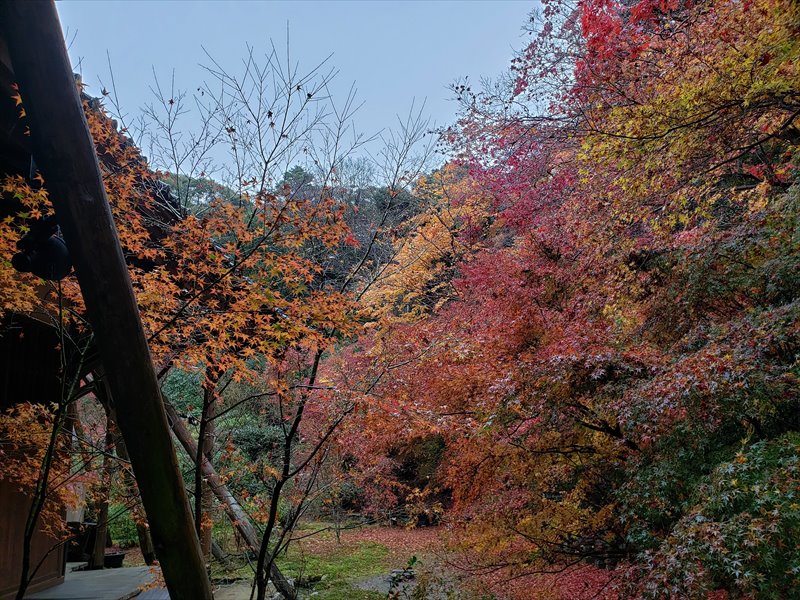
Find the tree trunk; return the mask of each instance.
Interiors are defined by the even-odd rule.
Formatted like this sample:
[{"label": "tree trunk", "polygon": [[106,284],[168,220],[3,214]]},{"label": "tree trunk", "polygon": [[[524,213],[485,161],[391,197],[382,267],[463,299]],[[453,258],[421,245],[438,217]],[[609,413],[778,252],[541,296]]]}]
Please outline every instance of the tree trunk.
[{"label": "tree trunk", "polygon": [[[202,471],[202,466],[197,462],[201,459],[195,456],[195,520],[202,551],[207,560],[210,560],[212,541],[211,511],[213,504],[209,486]],[[200,421],[198,444],[201,448],[204,457],[213,467],[213,451],[214,447],[217,379],[215,369],[209,366],[206,370],[206,381],[203,387],[203,408]]]},{"label": "tree trunk", "polygon": [[171,600],[212,600],[212,592],[165,416],[159,388],[122,249],[115,228],[96,153],[75,82],[54,3],[19,0],[0,1],[0,22],[27,115],[34,158],[41,172],[74,265],[90,323],[115,404],[120,429],[125,439]]},{"label": "tree trunk", "polygon": [[[223,507],[226,513],[252,552],[258,553],[261,545],[260,536],[250,521],[249,517],[233,495],[222,482],[213,467],[208,460],[203,460],[201,464],[202,473],[207,480],[209,487]],[[192,460],[196,460],[197,454],[197,446],[190,433],[175,409],[170,403],[165,401],[164,404],[173,432]],[[270,578],[277,589],[287,598],[295,598],[295,591],[292,585],[273,562],[270,569]]]},{"label": "tree trunk", "polygon": [[229,558],[225,551],[212,539],[211,543],[212,553],[214,558],[218,560],[221,564],[226,565],[229,563]]},{"label": "tree trunk", "polygon": [[203,526],[200,537],[201,549],[207,561],[211,559],[212,554],[213,528],[213,492],[208,484],[204,483],[202,487],[203,491],[202,504]]},{"label": "tree trunk", "polygon": [[106,424],[105,444],[101,476],[101,496],[97,512],[95,536],[95,542],[90,561],[89,569],[102,569],[104,565],[105,552],[108,532],[109,498],[112,474],[112,462],[110,454],[113,449],[113,436],[111,430],[111,420],[107,415]]},{"label": "tree trunk", "polygon": [[150,566],[154,564],[156,557],[155,549],[152,540],[149,529],[146,524],[137,521],[136,525],[139,547],[146,565]]}]

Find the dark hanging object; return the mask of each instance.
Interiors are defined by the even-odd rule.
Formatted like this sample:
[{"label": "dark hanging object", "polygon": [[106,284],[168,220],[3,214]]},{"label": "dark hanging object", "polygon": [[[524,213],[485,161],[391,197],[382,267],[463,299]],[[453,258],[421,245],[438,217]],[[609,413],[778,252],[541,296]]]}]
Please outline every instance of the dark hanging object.
[{"label": "dark hanging object", "polygon": [[68,249],[60,235],[60,231],[54,215],[44,219],[33,222],[30,229],[17,243],[18,253],[12,257],[12,265],[18,272],[29,272],[44,279],[53,281],[62,279],[68,275],[71,269],[71,262]]}]

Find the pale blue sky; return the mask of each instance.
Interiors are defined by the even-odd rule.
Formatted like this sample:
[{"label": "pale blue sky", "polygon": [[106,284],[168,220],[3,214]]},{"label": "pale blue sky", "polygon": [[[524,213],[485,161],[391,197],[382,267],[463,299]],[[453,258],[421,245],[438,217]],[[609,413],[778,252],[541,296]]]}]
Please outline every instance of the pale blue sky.
[{"label": "pale blue sky", "polygon": [[396,114],[407,112],[412,99],[427,98],[427,112],[440,125],[452,122],[456,110],[446,86],[456,78],[468,75],[475,83],[482,76],[495,76],[507,68],[514,48],[520,48],[525,40],[521,29],[534,2],[481,1],[421,2],[358,1],[354,2],[219,2],[161,1],[112,2],[67,0],[58,3],[58,11],[70,45],[71,58],[93,93],[99,95],[99,80],[108,81],[106,50],[110,53],[118,90],[125,109],[132,113],[151,98],[148,88],[153,79],[153,67],[161,79],[169,79],[174,67],[178,87],[194,91],[205,76],[197,64],[206,60],[201,45],[225,66],[236,70],[248,43],[263,49],[270,38],[284,44],[288,21],[293,58],[310,68],[332,53],[332,64],[340,71],[336,93],[344,93],[354,81],[364,104],[356,123],[364,133],[372,133],[392,123]]}]

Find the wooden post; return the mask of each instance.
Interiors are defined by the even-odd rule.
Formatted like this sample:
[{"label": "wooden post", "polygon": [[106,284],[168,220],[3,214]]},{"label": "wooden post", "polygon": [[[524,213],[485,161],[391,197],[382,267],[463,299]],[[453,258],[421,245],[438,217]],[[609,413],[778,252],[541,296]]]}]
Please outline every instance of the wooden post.
[{"label": "wooden post", "polygon": [[120,430],[126,443],[166,583],[172,600],[210,600],[213,596],[171,439],[157,381],[129,276],[105,192],[99,165],[69,61],[55,6],[52,1],[4,0],[0,3],[0,22],[30,124],[33,155],[43,175],[59,223],[71,255],[117,413]]}]

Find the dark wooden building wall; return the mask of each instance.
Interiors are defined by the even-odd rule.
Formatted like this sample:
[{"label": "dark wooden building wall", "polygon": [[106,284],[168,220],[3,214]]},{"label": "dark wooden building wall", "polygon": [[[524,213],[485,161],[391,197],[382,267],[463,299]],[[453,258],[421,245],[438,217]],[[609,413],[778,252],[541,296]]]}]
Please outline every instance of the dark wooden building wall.
[{"label": "dark wooden building wall", "polygon": [[60,356],[57,348],[58,340],[55,329],[49,325],[28,317],[17,315],[7,315],[0,319],[0,409],[4,410],[20,402],[48,403],[60,401],[61,388],[59,375],[60,365]]},{"label": "dark wooden building wall", "polygon": [[[21,546],[27,513],[31,500],[19,492],[15,486],[4,481],[0,481],[0,600],[9,600],[14,597],[18,588],[21,568]],[[60,544],[46,557],[41,567],[34,577],[29,588],[29,593],[42,590],[62,582],[64,578],[65,545]],[[57,544],[57,540],[41,532],[37,532],[32,541],[32,552],[33,564],[37,564]]]},{"label": "dark wooden building wall", "polygon": [[[5,410],[19,402],[26,401],[45,403],[58,400],[60,395],[58,339],[53,328],[36,320],[16,315],[6,315],[0,322],[0,409]],[[0,480],[0,600],[13,598],[18,587],[21,567],[21,550],[25,524],[31,500],[19,491],[17,486],[10,482]],[[30,591],[45,589],[63,581],[65,549],[62,545],[48,555],[34,578]],[[32,542],[32,564],[37,564],[58,541],[38,531]],[[0,475],[4,469],[0,459]]]}]

